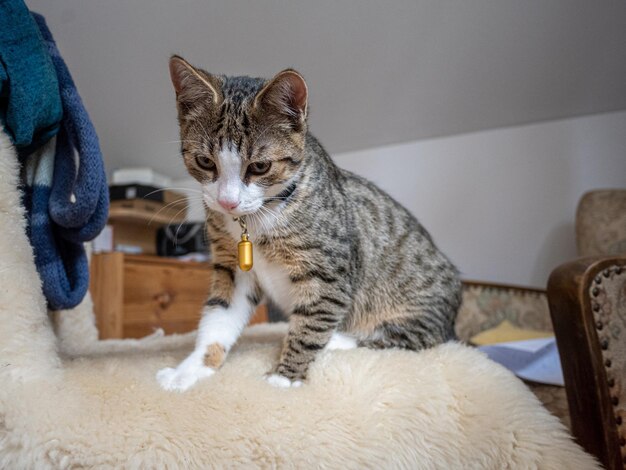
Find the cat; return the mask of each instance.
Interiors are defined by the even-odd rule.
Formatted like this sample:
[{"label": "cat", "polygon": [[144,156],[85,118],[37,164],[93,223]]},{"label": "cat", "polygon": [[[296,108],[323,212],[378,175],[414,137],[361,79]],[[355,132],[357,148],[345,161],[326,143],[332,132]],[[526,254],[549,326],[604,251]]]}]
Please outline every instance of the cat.
[{"label": "cat", "polygon": [[[461,299],[461,284],[455,266],[437,249],[430,236],[411,213],[371,182],[336,166],[317,140],[307,131],[308,87],[301,74],[288,68],[270,80],[212,75],[174,55],[170,60],[170,74],[176,94],[182,157],[190,175],[200,183],[212,253],[213,276],[210,294],[203,311],[194,351],[177,367],[160,370],[156,378],[166,390],[185,391],[200,379],[211,376],[221,366],[263,296],[269,296],[289,317],[289,327],[277,365],[265,377],[270,384],[281,387],[301,386],[313,359],[321,350],[351,347],[425,349],[455,338],[454,322]],[[238,268],[237,245],[243,231],[235,218],[245,216],[254,250],[254,266],[248,273]]]}]

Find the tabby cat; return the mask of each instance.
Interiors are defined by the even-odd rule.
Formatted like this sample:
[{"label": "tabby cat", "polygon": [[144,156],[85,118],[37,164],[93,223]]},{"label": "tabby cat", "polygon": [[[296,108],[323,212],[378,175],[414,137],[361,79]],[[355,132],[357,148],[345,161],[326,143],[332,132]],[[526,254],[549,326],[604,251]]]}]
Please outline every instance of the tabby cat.
[{"label": "tabby cat", "polygon": [[[284,70],[270,80],[212,75],[173,55],[170,61],[170,74],[176,93],[182,155],[189,173],[201,184],[214,270],[210,296],[206,301],[194,351],[177,367],[160,370],[156,377],[164,389],[182,391],[219,369],[264,295],[272,299],[289,317],[289,329],[277,364],[265,379],[274,386],[300,386],[314,357],[323,349],[365,347],[422,350],[454,338],[454,322],[461,298],[458,271],[434,244],[428,233],[406,209],[369,181],[337,167],[307,128],[307,86],[302,76],[294,70]],[[248,273],[238,268],[237,247],[242,231],[236,217],[245,216],[254,250],[254,267]]]}]

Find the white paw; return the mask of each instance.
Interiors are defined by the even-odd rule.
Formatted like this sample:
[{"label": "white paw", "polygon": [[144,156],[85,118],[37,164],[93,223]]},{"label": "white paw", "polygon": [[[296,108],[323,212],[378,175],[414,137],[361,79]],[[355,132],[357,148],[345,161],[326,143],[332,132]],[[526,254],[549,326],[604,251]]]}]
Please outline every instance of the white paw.
[{"label": "white paw", "polygon": [[302,386],[303,382],[299,380],[293,381],[281,375],[277,374],[270,374],[265,376],[265,380],[271,385],[275,387],[282,388],[288,388],[292,387],[294,388]]},{"label": "white paw", "polygon": [[353,349],[357,347],[357,343],[356,339],[352,337],[342,333],[334,332],[330,340],[324,349],[331,350],[344,350]]},{"label": "white paw", "polygon": [[209,377],[215,373],[215,370],[209,367],[203,366],[192,367],[186,366],[183,364],[176,368],[164,368],[157,372],[156,378],[162,388],[168,391],[184,392],[200,380]]}]

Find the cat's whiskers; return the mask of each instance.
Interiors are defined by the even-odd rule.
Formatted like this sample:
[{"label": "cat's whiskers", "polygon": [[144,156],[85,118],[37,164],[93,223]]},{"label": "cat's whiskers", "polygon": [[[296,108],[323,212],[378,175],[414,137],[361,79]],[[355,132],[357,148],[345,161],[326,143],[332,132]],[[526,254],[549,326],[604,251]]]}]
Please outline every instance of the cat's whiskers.
[{"label": "cat's whiskers", "polygon": [[[175,245],[177,246],[178,240],[178,234],[183,224],[187,222],[187,220],[182,220],[179,224],[175,233],[174,240]],[[170,222],[174,219],[178,217],[180,213],[188,209],[185,206],[184,208],[177,212],[170,220]]]},{"label": "cat's whiskers", "polygon": [[271,227],[266,219],[265,220],[264,214],[262,211],[262,205],[258,211],[252,214],[252,219],[254,222],[255,228],[261,228],[261,233],[268,233],[271,231]]},{"label": "cat's whiskers", "polygon": [[197,189],[180,187],[163,187],[165,188],[156,189],[147,194],[144,198],[156,193],[167,191],[187,191],[197,193],[202,193],[202,191]]},{"label": "cat's whiskers", "polygon": [[[270,213],[275,216],[278,220],[283,221],[287,220],[282,211],[279,211],[280,205],[279,205],[274,208],[269,207],[264,205],[263,208]],[[269,197],[263,198],[273,202],[284,202],[290,196],[273,196]]]},{"label": "cat's whiskers", "polygon": [[273,224],[277,224],[283,222],[285,219],[282,213],[277,212],[267,207],[263,207],[263,212],[269,216],[273,218]]},{"label": "cat's whiskers", "polygon": [[152,215],[147,225],[149,226],[160,213],[164,210],[172,206],[187,202],[188,201],[184,199],[180,199],[169,203],[160,208],[159,209],[159,210]]},{"label": "cat's whiskers", "polygon": [[[285,221],[284,217],[282,213],[278,213],[266,207],[262,206],[259,209],[260,215],[264,216],[260,219],[269,226],[268,231],[275,225]],[[265,216],[270,216],[273,217],[273,221],[267,219]]]},{"label": "cat's whiskers", "polygon": [[250,214],[250,216],[251,228],[253,232],[260,233],[265,232],[266,228],[263,224],[262,215],[257,212]]},{"label": "cat's whiskers", "polygon": [[180,199],[171,202],[167,204],[160,208],[156,213],[152,215],[147,225],[149,226],[160,213],[167,208],[181,204],[186,204],[177,214],[177,215],[170,219],[170,221],[177,217],[178,214],[184,210],[188,209],[189,205],[189,202],[201,202],[203,199],[195,197],[191,198]]}]

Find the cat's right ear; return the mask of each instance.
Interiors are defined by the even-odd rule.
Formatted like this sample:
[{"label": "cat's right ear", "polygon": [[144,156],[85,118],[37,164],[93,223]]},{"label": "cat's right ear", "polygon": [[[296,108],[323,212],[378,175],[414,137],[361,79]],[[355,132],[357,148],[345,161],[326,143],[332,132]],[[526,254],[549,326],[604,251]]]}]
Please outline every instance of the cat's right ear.
[{"label": "cat's right ear", "polygon": [[188,107],[199,102],[210,102],[216,105],[220,103],[222,99],[219,79],[201,70],[195,68],[180,56],[175,55],[170,58],[169,67],[171,80],[175,90],[178,102]]}]

